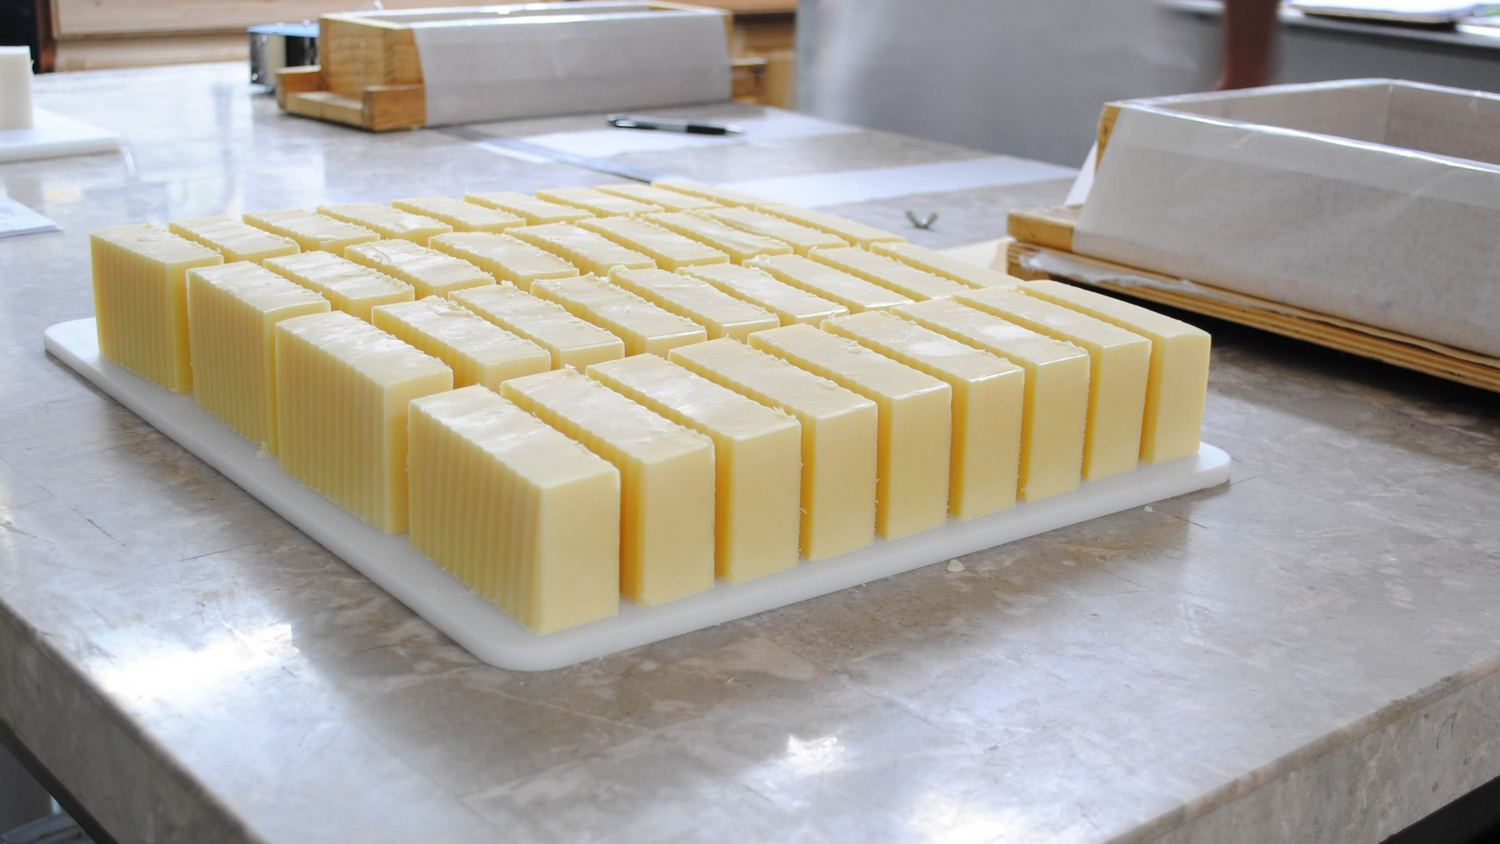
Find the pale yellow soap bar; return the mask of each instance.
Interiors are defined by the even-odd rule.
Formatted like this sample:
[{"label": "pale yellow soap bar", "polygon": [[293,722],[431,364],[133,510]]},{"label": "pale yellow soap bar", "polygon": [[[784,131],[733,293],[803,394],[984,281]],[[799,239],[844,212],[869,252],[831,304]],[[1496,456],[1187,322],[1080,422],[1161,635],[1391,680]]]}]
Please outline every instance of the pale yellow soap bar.
[{"label": "pale yellow soap bar", "polygon": [[1162,463],[1191,456],[1199,452],[1200,432],[1208,378],[1211,338],[1207,332],[1181,321],[1111,297],[1050,280],[1023,283],[1019,288],[1023,293],[1062,305],[1150,339],[1152,346],[1142,433],[1140,459],[1148,463]]},{"label": "pale yellow soap bar", "polygon": [[655,206],[667,211],[686,211],[722,207],[720,203],[708,199],[644,184],[631,182],[596,186],[596,190]]},{"label": "pale yellow soap bar", "polygon": [[517,192],[466,193],[465,201],[512,214],[521,218],[529,225],[569,222],[595,217],[591,212],[575,207],[548,201]]},{"label": "pale yellow soap bar", "polygon": [[264,231],[291,239],[297,243],[302,251],[323,251],[342,256],[347,246],[378,240],[381,236],[370,229],[299,209],[283,209],[246,213],[241,216],[244,222]]},{"label": "pale yellow soap bar", "polygon": [[739,230],[781,241],[789,245],[797,255],[807,255],[812,249],[842,247],[849,245],[846,241],[834,235],[779,217],[744,207],[734,207],[699,212],[705,216]]},{"label": "pale yellow soap bar", "polygon": [[582,209],[600,217],[648,213],[663,210],[660,206],[591,188],[576,187],[536,190],[536,197],[543,200]]},{"label": "pale yellow soap bar", "polygon": [[653,355],[640,355],[588,367],[588,376],[678,424],[710,437],[714,441],[716,466],[715,507],[716,573],[728,583],[739,583],[789,568],[797,563],[800,516],[801,435],[798,421]]},{"label": "pale yellow soap bar", "polygon": [[293,239],[270,233],[231,217],[219,216],[174,221],[169,224],[169,231],[220,252],[226,263],[239,262],[261,263],[265,258],[297,254],[302,250]]},{"label": "pale yellow soap bar", "polygon": [[275,340],[279,457],[282,468],[294,478],[385,534],[402,533],[408,525],[408,478],[406,469],[409,401],[420,397],[453,389],[453,374],[445,364],[365,322],[339,311],[290,318],[277,323]]},{"label": "pale yellow soap bar", "polygon": [[712,440],[674,423],[573,370],[566,369],[507,381],[501,388],[502,395],[613,464],[620,471],[622,484],[620,531],[619,583],[621,593],[639,605],[656,606],[712,588],[715,574],[714,510],[715,462]]},{"label": "pale yellow soap bar", "polygon": [[134,225],[101,230],[90,235],[94,302],[100,351],[104,358],[173,393],[186,393],[192,389],[186,273],[191,269],[224,263],[221,253],[151,225]]},{"label": "pale yellow soap bar", "polygon": [[701,280],[658,269],[628,269],[620,268],[609,274],[612,283],[668,311],[702,326],[707,331],[707,339],[726,337],[743,340],[754,332],[778,327],[781,321],[775,314],[729,295]]},{"label": "pale yellow soap bar", "polygon": [[368,321],[373,306],[414,300],[416,291],[411,285],[367,267],[326,252],[308,252],[297,255],[267,259],[264,264],[266,268],[327,298],[335,309]]},{"label": "pale yellow soap bar", "polygon": [[801,423],[802,439],[801,514],[799,543],[802,555],[811,561],[819,561],[868,546],[874,541],[879,419],[876,404],[827,380],[732,339],[721,339],[675,349],[668,358],[707,379],[766,405],[791,414]]},{"label": "pale yellow soap bar", "polygon": [[909,297],[820,262],[796,255],[783,255],[758,258],[750,262],[749,266],[765,271],[778,280],[845,307],[852,313],[889,308],[914,301]]},{"label": "pale yellow soap bar", "polygon": [[731,264],[684,268],[678,272],[685,276],[703,281],[727,294],[764,309],[776,315],[782,325],[807,323],[817,325],[828,317],[849,314],[847,307],[787,284],[756,268]]},{"label": "pale yellow soap bar", "polygon": [[892,359],[946,382],[953,391],[951,452],[948,513],[958,520],[968,520],[1008,509],[1016,503],[1024,394],[1024,370],[1009,362],[887,312],[875,311],[823,321],[822,329],[853,340]]},{"label": "pale yellow soap bar", "polygon": [[462,387],[476,384],[493,389],[505,380],[551,370],[551,358],[547,350],[484,319],[466,308],[435,296],[414,301],[376,307],[373,311],[373,324],[424,352],[441,360],[453,370],[455,387]]},{"label": "pale yellow soap bar", "polygon": [[456,290],[495,284],[495,278],[472,263],[449,254],[404,240],[393,239],[351,246],[345,250],[345,258],[381,272],[412,285],[417,298],[436,296],[444,297]]},{"label": "pale yellow soap bar", "polygon": [[575,316],[599,327],[618,337],[624,342],[626,356],[645,354],[666,355],[670,349],[707,340],[705,329],[693,322],[656,306],[624,289],[592,276],[582,278],[539,281],[532,285],[532,295],[557,303]]},{"label": "pale yellow soap bar", "polygon": [[251,262],[231,263],[188,270],[190,340],[196,402],[228,427],[274,456],[278,452],[274,326],[283,319],[330,311],[328,300]]},{"label": "pale yellow soap bar", "polygon": [[868,248],[876,243],[891,242],[903,242],[904,238],[892,233],[845,219],[829,213],[790,205],[776,204],[765,204],[758,207],[760,211],[837,236],[850,243]]},{"label": "pale yellow soap bar", "polygon": [[410,403],[410,545],[536,634],[554,633],[615,615],[619,610],[620,474],[611,464],[486,388],[475,386],[420,398]]},{"label": "pale yellow soap bar", "polygon": [[854,342],[808,325],[794,325],[751,335],[750,345],[831,381],[876,403],[879,414],[876,507],[876,533],[883,538],[894,539],[939,527],[947,521],[952,421],[952,390],[945,382],[881,355]]},{"label": "pale yellow soap bar", "polygon": [[571,314],[560,305],[531,296],[508,283],[457,291],[449,299],[489,321],[546,349],[550,356],[553,370],[569,365],[582,370],[591,364],[624,357],[626,348],[622,340],[609,332]]},{"label": "pale yellow soap bar", "polygon": [[568,224],[548,224],[514,229],[509,233],[514,237],[562,258],[584,273],[607,275],[610,270],[616,267],[642,268],[655,267],[655,262],[646,255],[624,246],[594,231]]},{"label": "pale yellow soap bar", "polygon": [[651,186],[657,188],[713,201],[721,205],[754,207],[763,204],[764,200],[747,194],[683,179],[672,178],[652,182]]},{"label": "pale yellow soap bar", "polygon": [[791,247],[784,242],[738,230],[695,212],[666,212],[646,216],[645,219],[727,254],[733,263],[742,264],[757,256],[791,254]]},{"label": "pale yellow soap bar", "polygon": [[1021,279],[909,243],[897,241],[871,243],[868,247],[872,253],[894,259],[914,268],[952,280],[971,288],[1013,287],[1019,284]]},{"label": "pale yellow soap bar", "polygon": [[1142,336],[1062,306],[1006,288],[992,288],[957,297],[959,301],[1055,339],[1068,342],[1085,349],[1090,355],[1090,389],[1083,456],[1082,473],[1084,480],[1098,480],[1135,469],[1138,461],[1150,363],[1151,342]]},{"label": "pale yellow soap bar", "polygon": [[1080,481],[1089,392],[1089,356],[1084,350],[950,300],[932,300],[894,308],[891,312],[967,344],[999,356],[1025,370],[1025,385],[1017,495],[1023,501],[1034,501],[1077,489]]},{"label": "pale yellow soap bar", "polygon": [[318,212],[344,222],[359,225],[377,232],[382,238],[403,239],[425,246],[432,236],[453,231],[451,226],[430,217],[375,203],[361,202],[318,206]]},{"label": "pale yellow soap bar", "polygon": [[575,226],[595,232],[612,241],[646,256],[662,269],[675,270],[683,267],[713,264],[727,264],[730,258],[726,253],[638,217],[617,216],[580,221]]},{"label": "pale yellow soap bar", "polygon": [[390,204],[397,209],[432,218],[448,225],[456,232],[500,232],[506,229],[526,225],[526,221],[518,215],[459,199],[441,196],[428,196],[394,200]]},{"label": "pale yellow soap bar", "polygon": [[575,277],[580,274],[576,266],[552,253],[506,235],[481,232],[458,232],[434,237],[429,242],[430,247],[473,264],[499,281],[513,283],[524,291],[537,279]]},{"label": "pale yellow soap bar", "polygon": [[808,254],[811,259],[917,301],[951,297],[972,289],[950,279],[921,270],[884,256],[856,247],[817,249]]}]

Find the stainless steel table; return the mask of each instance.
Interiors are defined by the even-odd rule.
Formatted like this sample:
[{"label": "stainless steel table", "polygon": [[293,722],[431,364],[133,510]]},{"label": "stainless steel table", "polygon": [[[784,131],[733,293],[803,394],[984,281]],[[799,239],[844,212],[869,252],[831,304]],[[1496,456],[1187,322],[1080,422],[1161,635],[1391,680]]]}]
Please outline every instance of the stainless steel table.
[{"label": "stainless steel table", "polygon": [[[1218,323],[1204,436],[1237,459],[1231,485],[973,555],[954,573],[941,565],[559,672],[518,674],[480,664],[370,583],[42,352],[44,326],[92,313],[86,233],[113,224],[346,200],[597,183],[610,177],[473,141],[477,134],[519,138],[600,128],[590,117],[377,136],[280,115],[268,99],[249,94],[239,65],[52,76],[37,81],[40,105],[121,131],[126,153],[0,167],[6,192],[58,220],[66,231],[0,240],[0,722],[120,842],[832,841],[1211,840],[1248,836],[1301,841],[1376,841],[1500,773],[1500,425],[1495,397]],[[889,169],[979,160],[983,153],[876,132],[826,127],[776,138],[616,155],[611,163],[721,182],[866,170],[894,185]],[[1007,208],[1060,200],[1068,180],[1050,178],[859,201],[831,209],[940,248],[999,235]],[[725,105],[684,111],[703,118],[757,120],[758,109]],[[905,227],[904,209],[940,212],[932,232]]]}]

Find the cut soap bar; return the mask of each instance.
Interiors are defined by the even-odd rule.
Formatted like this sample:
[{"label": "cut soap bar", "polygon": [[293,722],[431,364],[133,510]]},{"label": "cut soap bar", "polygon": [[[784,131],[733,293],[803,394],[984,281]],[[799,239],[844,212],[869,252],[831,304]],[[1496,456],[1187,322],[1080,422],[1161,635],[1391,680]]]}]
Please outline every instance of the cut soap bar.
[{"label": "cut soap bar", "polygon": [[559,304],[570,313],[611,333],[624,341],[626,356],[648,353],[663,355],[673,348],[707,340],[705,328],[660,308],[626,290],[591,276],[581,278],[539,281],[532,285],[532,294]]},{"label": "cut soap bar", "polygon": [[631,182],[596,186],[596,190],[656,206],[667,211],[688,211],[701,209],[722,207],[720,203],[708,199],[644,184]]},{"label": "cut soap bar", "polygon": [[410,402],[410,545],[536,634],[552,633],[615,615],[618,611],[621,487],[618,469],[488,389],[475,386],[420,398]]},{"label": "cut soap bar", "polygon": [[829,381],[732,339],[721,339],[675,349],[669,359],[705,378],[768,406],[790,413],[801,423],[802,452],[800,547],[803,557],[815,562],[871,545],[874,540],[879,418],[875,404]]},{"label": "cut soap bar", "polygon": [[867,247],[871,252],[899,261],[917,269],[955,281],[972,288],[1012,287],[1020,283],[1019,279],[1003,273],[905,242],[875,242]]},{"label": "cut soap bar", "polygon": [[875,311],[823,321],[823,330],[852,339],[875,351],[948,383],[953,392],[949,514],[960,521],[983,516],[1012,507],[1016,502],[1024,393],[1024,370],[1011,363],[886,312]]},{"label": "cut soap bar", "polygon": [[783,255],[759,258],[751,262],[750,266],[767,272],[779,280],[817,296],[838,303],[854,313],[891,307],[912,302],[907,296],[869,282],[826,264],[796,255]]},{"label": "cut soap bar", "polygon": [[846,247],[848,243],[837,236],[779,217],[771,215],[749,208],[737,207],[700,212],[705,216],[739,230],[781,241],[790,246],[796,254],[806,255],[813,249],[825,247]]},{"label": "cut soap bar", "polygon": [[417,299],[433,296],[446,296],[453,291],[495,283],[495,278],[472,264],[460,258],[404,240],[386,240],[352,246],[345,250],[345,258],[384,273],[412,285]]},{"label": "cut soap bar", "polygon": [[269,259],[263,264],[266,268],[327,298],[335,309],[368,321],[373,306],[413,300],[416,292],[411,285],[361,265],[326,252],[310,252],[297,255]]},{"label": "cut soap bar", "polygon": [[652,187],[710,200],[719,204],[729,206],[742,206],[753,207],[763,204],[764,200],[750,195],[683,179],[672,179],[656,180],[651,183]]},{"label": "cut soap bar", "polygon": [[362,202],[319,206],[318,212],[345,222],[362,226],[377,232],[383,238],[405,239],[424,246],[432,236],[453,231],[452,226],[429,217],[374,203]]},{"label": "cut soap bar", "polygon": [[623,216],[583,220],[576,224],[578,228],[595,232],[612,241],[649,257],[662,269],[674,270],[688,266],[729,263],[729,257],[726,253],[640,218]]},{"label": "cut soap bar", "polygon": [[918,301],[950,297],[970,290],[967,286],[860,248],[845,247],[832,249],[818,249],[809,254],[810,259],[856,276],[864,280]]},{"label": "cut soap bar", "polygon": [[481,232],[443,234],[432,238],[429,244],[431,248],[470,262],[499,281],[508,281],[526,291],[536,279],[571,277],[579,276],[579,270],[569,262],[545,250],[505,235]]},{"label": "cut soap bar", "polygon": [[849,314],[847,307],[785,283],[758,269],[732,264],[685,268],[679,271],[682,275],[704,281],[729,295],[765,309],[776,315],[783,325],[806,323],[817,325],[827,317]]},{"label": "cut soap bar", "polygon": [[733,263],[742,264],[752,258],[762,255],[782,255],[791,254],[791,247],[784,242],[738,230],[695,212],[667,212],[649,215],[645,219],[727,254]]},{"label": "cut soap bar", "polygon": [[663,210],[658,206],[591,188],[577,187],[546,189],[536,191],[536,197],[543,200],[582,209],[600,217],[646,213]]},{"label": "cut soap bar", "polygon": [[676,423],[709,437],[714,441],[716,466],[715,509],[716,572],[726,582],[739,583],[795,566],[798,556],[801,439],[799,422],[654,355],[641,355],[589,367],[587,375]]},{"label": "cut soap bar", "polygon": [[894,308],[892,313],[1005,359],[1025,369],[1025,386],[1017,496],[1023,501],[1034,501],[1076,489],[1080,483],[1083,447],[1088,401],[1089,356],[1083,349],[1048,338],[1030,330],[950,300],[933,300]]},{"label": "cut soap bar", "polygon": [[317,294],[250,262],[232,263],[188,270],[190,340],[194,381],[194,400],[228,427],[274,456],[278,450],[276,403],[275,326],[282,319],[330,311],[330,302]]},{"label": "cut soap bar", "polygon": [[620,565],[620,592],[642,606],[657,606],[713,587],[715,567],[714,508],[715,461],[712,441],[664,418],[575,371],[561,370],[507,381],[501,388],[502,395],[615,465],[621,474]]},{"label": "cut soap bar", "polygon": [[512,214],[521,218],[531,225],[576,221],[594,217],[591,212],[578,208],[548,201],[516,192],[492,192],[488,193],[466,193],[465,201]]},{"label": "cut soap bar", "polygon": [[276,325],[276,366],[279,454],[282,468],[293,477],[387,535],[406,531],[408,522],[407,471],[408,401],[423,396],[452,389],[452,371],[437,359],[348,314],[337,311],[285,319]]},{"label": "cut soap bar", "polygon": [[448,225],[456,232],[500,232],[506,229],[526,225],[526,221],[519,216],[505,211],[450,197],[432,196],[393,200],[390,204],[396,209],[432,218]]},{"label": "cut soap bar", "polygon": [[591,364],[623,357],[625,353],[624,341],[607,331],[574,316],[555,303],[536,298],[507,283],[454,292],[450,299],[495,324],[546,349],[550,356],[553,370],[569,365],[582,370]]},{"label": "cut soap bar", "polygon": [[583,272],[605,275],[615,267],[641,268],[656,267],[655,262],[648,256],[628,248],[594,231],[567,224],[549,224],[512,229],[511,235],[566,260]]},{"label": "cut soap bar", "polygon": [[1024,282],[1018,289],[1022,292],[1080,312],[1148,338],[1152,345],[1140,454],[1141,460],[1148,463],[1162,463],[1195,455],[1200,447],[1200,431],[1208,377],[1211,341],[1208,333],[1184,322],[1118,299],[1050,280]]},{"label": "cut soap bar", "polygon": [[346,248],[351,245],[378,240],[380,235],[372,230],[323,215],[298,209],[285,209],[246,213],[242,217],[244,222],[262,230],[291,239],[297,243],[302,251],[323,251],[342,256]]},{"label": "cut soap bar", "polygon": [[838,236],[848,242],[867,248],[876,242],[904,242],[904,238],[889,232],[854,222],[828,213],[790,205],[766,204],[758,207],[763,212]]},{"label": "cut soap bar", "polygon": [[752,332],[778,327],[781,323],[777,316],[761,308],[731,296],[700,280],[658,269],[621,269],[611,272],[610,282],[668,311],[702,326],[707,331],[707,339],[726,337],[744,341]]},{"label": "cut soap bar", "polygon": [[1098,480],[1137,468],[1150,362],[1151,342],[1142,336],[1062,306],[1006,288],[993,288],[958,297],[959,301],[1058,340],[1072,343],[1088,351],[1090,358],[1089,398],[1083,456],[1082,473],[1084,480]]},{"label": "cut soap bar", "polygon": [[267,258],[300,253],[301,249],[295,240],[268,232],[231,217],[218,216],[175,221],[169,224],[169,231],[220,252],[227,263],[244,261],[259,264]]},{"label": "cut soap bar", "polygon": [[185,393],[192,389],[186,273],[190,269],[224,263],[221,253],[152,225],[134,225],[101,230],[90,235],[94,302],[101,356],[172,392]]},{"label": "cut soap bar", "polygon": [[458,305],[437,297],[430,297],[414,301],[380,306],[373,310],[373,324],[378,328],[441,360],[453,370],[455,387],[462,387],[476,384],[493,389],[507,379],[551,370],[551,356],[545,349],[494,324]]},{"label": "cut soap bar", "polygon": [[875,533],[891,540],[944,525],[947,513],[952,421],[952,390],[945,382],[871,351],[853,341],[822,331],[810,325],[795,325],[757,333],[750,338],[750,345],[831,381],[876,403],[879,415]]}]

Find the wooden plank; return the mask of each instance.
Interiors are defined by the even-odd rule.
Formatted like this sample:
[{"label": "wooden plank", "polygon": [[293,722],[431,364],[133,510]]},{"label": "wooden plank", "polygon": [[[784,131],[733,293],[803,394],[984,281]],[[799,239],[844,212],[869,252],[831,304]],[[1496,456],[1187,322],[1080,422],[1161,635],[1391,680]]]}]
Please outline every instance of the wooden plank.
[{"label": "wooden plank", "polygon": [[399,86],[371,86],[363,90],[364,128],[377,132],[417,128],[425,125],[426,108],[425,101],[425,88],[421,85],[403,85]]},{"label": "wooden plank", "polygon": [[[59,39],[176,34],[237,33],[244,42],[246,27],[270,22],[311,20],[327,13],[356,11],[371,8],[369,0],[182,0],[51,0],[52,32]],[[452,0],[385,0],[384,6],[390,9],[452,6]]]},{"label": "wooden plank", "polygon": [[1007,224],[1007,233],[1016,240],[1071,252],[1073,231],[1082,206],[1055,205],[1014,210],[1010,213]]},{"label": "wooden plank", "polygon": [[1097,132],[1097,151],[1095,159],[1096,171],[1101,161],[1121,109],[1121,102],[1105,103],[1102,109]]},{"label": "wooden plank", "polygon": [[275,72],[275,89],[278,104],[283,110],[287,110],[287,98],[292,94],[303,93],[320,90],[321,86],[320,68],[316,65],[311,66],[283,68]]},{"label": "wooden plank", "polygon": [[80,71],[196,63],[248,60],[248,38],[242,31],[234,34],[201,34],[157,37],[134,37],[64,40],[55,42],[51,68],[57,71]]}]

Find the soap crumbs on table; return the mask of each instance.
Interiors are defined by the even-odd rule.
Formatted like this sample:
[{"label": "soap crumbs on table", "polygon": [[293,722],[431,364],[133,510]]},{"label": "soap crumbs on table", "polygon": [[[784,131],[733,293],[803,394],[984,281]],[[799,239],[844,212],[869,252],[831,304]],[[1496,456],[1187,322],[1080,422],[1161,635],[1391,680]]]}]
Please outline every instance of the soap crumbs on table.
[{"label": "soap crumbs on table", "polygon": [[959,560],[955,559],[949,562],[946,568],[950,572],[956,573],[965,571],[965,567]]},{"label": "soap crumbs on table", "polygon": [[1153,506],[1149,505],[1144,506],[1144,511],[1149,513],[1154,512]]}]

